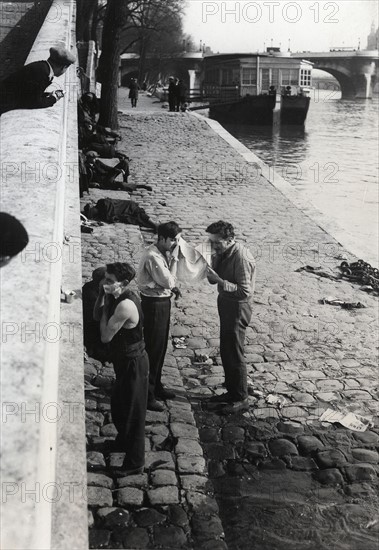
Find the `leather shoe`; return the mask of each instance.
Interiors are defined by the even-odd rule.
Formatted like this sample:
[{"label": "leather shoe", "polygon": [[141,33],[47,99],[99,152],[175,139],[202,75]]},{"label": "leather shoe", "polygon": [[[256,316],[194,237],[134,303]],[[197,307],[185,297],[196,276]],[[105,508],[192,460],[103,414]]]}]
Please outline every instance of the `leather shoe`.
[{"label": "leather shoe", "polygon": [[232,401],[232,400],[229,393],[227,392],[225,392],[219,395],[214,395],[210,397],[207,401],[210,403],[228,403]]},{"label": "leather shoe", "polygon": [[123,467],[119,469],[115,469],[112,473],[117,477],[125,477],[133,475],[138,475],[143,473],[144,471],[144,466],[143,466],[139,468],[129,469],[124,469]]},{"label": "leather shoe", "polygon": [[246,411],[249,409],[249,402],[247,397],[246,399],[239,401],[231,402],[225,405],[220,411],[221,414],[225,415],[238,413]]},{"label": "leather shoe", "polygon": [[125,443],[117,436],[115,440],[109,440],[104,443],[103,447],[103,451],[106,452],[125,452],[125,447],[126,449]]},{"label": "leather shoe", "polygon": [[163,404],[158,401],[154,399],[155,400],[148,401],[147,405],[147,409],[151,411],[161,412],[165,410],[165,408]]},{"label": "leather shoe", "polygon": [[175,398],[175,393],[171,391],[164,388],[162,388],[156,390],[155,394],[158,399],[164,400],[171,399]]}]

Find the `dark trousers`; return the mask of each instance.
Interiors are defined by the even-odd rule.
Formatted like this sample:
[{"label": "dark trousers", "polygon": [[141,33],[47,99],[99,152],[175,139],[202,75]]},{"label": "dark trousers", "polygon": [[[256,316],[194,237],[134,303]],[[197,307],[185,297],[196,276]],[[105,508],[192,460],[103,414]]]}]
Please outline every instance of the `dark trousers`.
[{"label": "dark trousers", "polygon": [[169,93],[168,96],[169,107],[169,111],[175,111],[176,105],[176,95],[172,94],[174,93]]},{"label": "dark trousers", "polygon": [[162,298],[146,297],[142,295],[141,300],[142,309],[144,317],[144,337],[146,349],[149,359],[150,368],[149,375],[149,384],[148,401],[155,399],[155,392],[162,387],[161,380],[161,375],[167,347],[169,333],[170,321],[171,301],[169,297]]},{"label": "dark trousers", "polygon": [[218,309],[220,320],[220,351],[225,377],[225,382],[226,388],[233,401],[239,401],[244,399],[248,396],[247,389],[247,373],[244,355],[244,349],[246,329],[251,319],[252,311],[250,303],[234,301],[220,296],[218,298]]},{"label": "dark trousers", "polygon": [[111,397],[111,410],[113,422],[118,432],[117,440],[126,453],[123,467],[127,469],[134,469],[144,466],[145,460],[145,422],[147,401],[149,363],[146,351],[142,351],[135,357],[125,357],[120,356],[113,359],[113,362],[116,378]]}]

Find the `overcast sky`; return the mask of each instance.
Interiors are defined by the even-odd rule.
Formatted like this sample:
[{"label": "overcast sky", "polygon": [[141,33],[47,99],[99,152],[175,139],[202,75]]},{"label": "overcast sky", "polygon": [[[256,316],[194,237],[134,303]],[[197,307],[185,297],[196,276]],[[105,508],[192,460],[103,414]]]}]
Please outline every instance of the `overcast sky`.
[{"label": "overcast sky", "polygon": [[378,26],[378,0],[338,0],[334,1],[320,0],[303,0],[291,1],[287,0],[223,1],[188,0],[184,21],[184,31],[193,36],[196,45],[201,40],[215,52],[248,52],[262,50],[265,42],[268,47],[273,39],[273,45],[281,46],[282,50],[287,50],[289,38],[291,39],[291,51],[328,51],[330,47],[341,46],[357,47],[360,37],[362,50],[366,47],[368,36],[373,19]]}]

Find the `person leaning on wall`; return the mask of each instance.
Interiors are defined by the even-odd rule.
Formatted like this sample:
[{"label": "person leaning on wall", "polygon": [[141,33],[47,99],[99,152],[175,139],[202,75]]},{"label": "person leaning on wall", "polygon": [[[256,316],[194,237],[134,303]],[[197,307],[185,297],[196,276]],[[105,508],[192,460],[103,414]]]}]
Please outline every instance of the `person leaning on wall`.
[{"label": "person leaning on wall", "polygon": [[16,109],[39,109],[53,106],[57,101],[63,97],[65,92],[62,90],[56,90],[52,92],[45,92],[46,88],[52,83],[54,77],[62,76],[70,65],[75,62],[75,57],[71,52],[60,46],[50,48],[50,54],[47,60],[36,61],[26,65],[11,74],[0,82],[0,114]]}]

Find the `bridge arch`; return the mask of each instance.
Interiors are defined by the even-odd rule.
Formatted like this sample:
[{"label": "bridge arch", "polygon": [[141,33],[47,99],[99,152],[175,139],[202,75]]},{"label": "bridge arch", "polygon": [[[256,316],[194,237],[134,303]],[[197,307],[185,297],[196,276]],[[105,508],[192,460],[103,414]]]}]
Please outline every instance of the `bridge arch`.
[{"label": "bridge arch", "polygon": [[378,62],[379,60],[378,51],[358,50],[347,51],[343,48],[326,52],[304,52],[291,54],[292,57],[301,58],[313,62],[315,68],[328,72],[336,78],[340,84],[343,98],[359,98],[366,99],[371,98],[378,74]]},{"label": "bridge arch", "polygon": [[353,79],[351,74],[349,70],[345,68],[341,68],[337,69],[317,63],[314,67],[332,75],[338,82],[340,86],[342,95],[342,99],[355,98],[357,93],[357,88],[355,84],[355,80]]}]

